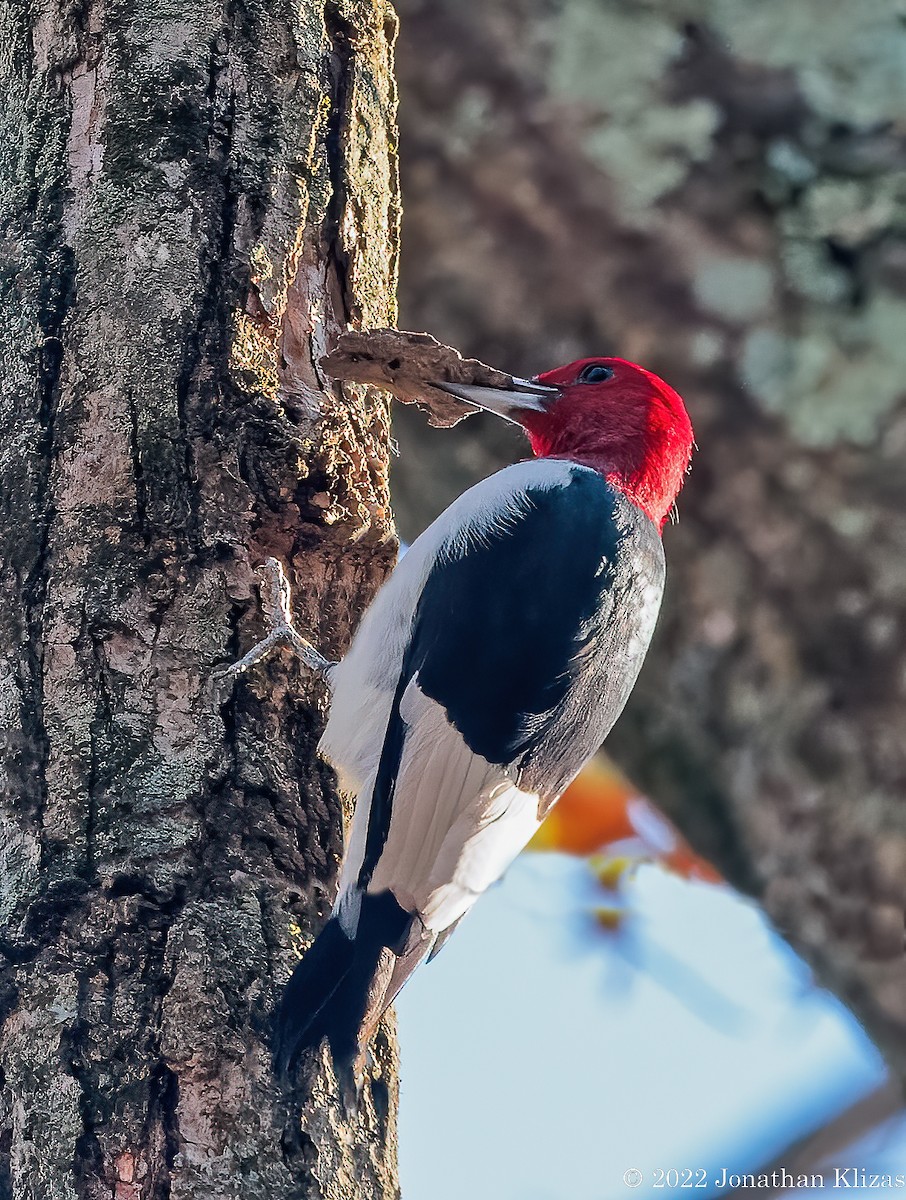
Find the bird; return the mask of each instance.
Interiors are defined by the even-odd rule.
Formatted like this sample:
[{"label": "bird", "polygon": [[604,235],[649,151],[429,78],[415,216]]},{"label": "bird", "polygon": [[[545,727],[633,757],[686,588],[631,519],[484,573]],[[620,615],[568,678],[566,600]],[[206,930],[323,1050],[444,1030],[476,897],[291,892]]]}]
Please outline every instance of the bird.
[{"label": "bird", "polygon": [[297,1069],[302,1055],[327,1041],[343,1091],[357,1095],[369,1042],[380,1019],[418,965],[436,955],[481,894],[503,875],[564,791],[603,742],[627,701],[645,657],[660,607],[666,570],[661,534],[689,468],[694,441],[690,418],[679,394],[655,374],[623,358],[604,357],[579,360],[502,388],[440,382],[434,386],[523,428],[533,454],[467,489],[416,539],[367,608],[344,659],[332,665],[312,651],[331,687],[329,718],[319,747],[356,803],[333,911],[284,988],[275,1031],[275,1064],[284,1075]]}]

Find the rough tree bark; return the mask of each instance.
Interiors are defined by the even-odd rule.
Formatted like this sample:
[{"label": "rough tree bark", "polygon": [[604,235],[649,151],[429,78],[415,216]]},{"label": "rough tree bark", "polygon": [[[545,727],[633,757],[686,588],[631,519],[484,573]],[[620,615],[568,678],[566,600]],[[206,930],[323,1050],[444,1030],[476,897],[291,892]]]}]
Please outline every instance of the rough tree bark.
[{"label": "rough tree bark", "polygon": [[0,8],[0,218],[2,222],[0,520],[0,1085],[0,1197],[24,1200],[395,1196],[396,1054],[391,1030],[380,1035],[359,1119],[346,1121],[325,1070],[297,1117],[272,1085],[267,1040],[277,991],[329,903],[342,838],[342,814],[332,775],[315,757],[325,694],[285,655],[225,691],[210,683],[215,664],[235,658],[263,632],[254,571],[267,554],[287,564],[302,629],[336,657],[395,554],[387,491],[388,408],[380,394],[334,394],[314,365],[340,327],[393,321],[398,216],[391,53],[397,22],[385,0],[36,0]]},{"label": "rough tree bark", "polygon": [[[701,445],[669,541],[670,583],[658,636],[633,700],[609,743],[614,754],[732,879],[761,898],[775,921],[862,1018],[906,1079],[906,967],[902,952],[906,883],[906,478],[906,238],[906,29],[895,4],[769,0],[506,0],[490,6],[475,0],[401,0],[400,70],[406,235],[401,287],[403,327],[425,329],[498,366],[525,374],[596,351],[622,354],[660,369],[687,397]],[[405,536],[424,520],[424,494],[438,509],[468,476],[493,470],[518,444],[475,421],[443,437],[448,478],[415,474],[430,435],[404,412],[397,426],[404,457],[393,491]]]}]

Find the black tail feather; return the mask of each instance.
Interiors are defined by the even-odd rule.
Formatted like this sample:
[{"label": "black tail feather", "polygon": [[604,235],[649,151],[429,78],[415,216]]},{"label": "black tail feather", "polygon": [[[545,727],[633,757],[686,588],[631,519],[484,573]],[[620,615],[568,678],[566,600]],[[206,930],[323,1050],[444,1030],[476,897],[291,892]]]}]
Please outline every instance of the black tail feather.
[{"label": "black tail feather", "polygon": [[347,937],[337,917],[332,916],[296,967],[284,991],[275,1032],[275,1065],[280,1075],[289,1076],[304,1052],[314,1049],[327,1037],[338,1077],[348,1093],[355,1062],[361,1052],[360,1031],[368,1019],[385,1007],[383,999],[395,959],[389,952],[402,948],[413,919],[388,891],[363,897],[355,938]]},{"label": "black tail feather", "polygon": [[354,943],[344,933],[337,918],[331,917],[296,967],[285,987],[276,1024],[274,1049],[275,1065],[281,1076],[290,1072],[304,1051],[316,1048],[327,1034],[328,1004],[348,973],[354,956]]}]

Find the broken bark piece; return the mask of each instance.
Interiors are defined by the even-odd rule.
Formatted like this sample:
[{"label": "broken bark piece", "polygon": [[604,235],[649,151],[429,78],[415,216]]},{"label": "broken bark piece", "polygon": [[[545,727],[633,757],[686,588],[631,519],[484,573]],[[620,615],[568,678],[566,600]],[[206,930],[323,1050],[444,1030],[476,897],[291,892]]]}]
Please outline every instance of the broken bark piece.
[{"label": "broken bark piece", "polygon": [[479,385],[511,390],[516,387],[513,377],[473,359],[465,358],[454,348],[444,345],[428,334],[382,329],[349,331],[340,335],[335,349],[320,360],[320,364],[331,379],[374,385],[390,392],[403,403],[415,403],[428,413],[429,424],[438,427],[450,427],[480,409],[431,385],[443,382]]}]

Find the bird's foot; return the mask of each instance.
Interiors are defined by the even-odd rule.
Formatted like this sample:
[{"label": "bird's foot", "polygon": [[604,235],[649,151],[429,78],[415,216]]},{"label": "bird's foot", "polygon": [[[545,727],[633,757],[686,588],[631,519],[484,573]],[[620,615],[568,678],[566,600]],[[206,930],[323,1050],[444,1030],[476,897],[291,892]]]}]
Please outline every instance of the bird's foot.
[{"label": "bird's foot", "polygon": [[279,646],[286,646],[311,670],[328,681],[331,669],[337,664],[327,659],[309,642],[298,633],[293,624],[291,610],[291,589],[282,565],[277,559],[270,557],[265,560],[263,571],[264,580],[261,589],[262,606],[270,630],[268,634],[235,663],[216,669],[213,675],[219,681],[239,676],[266,658]]}]

